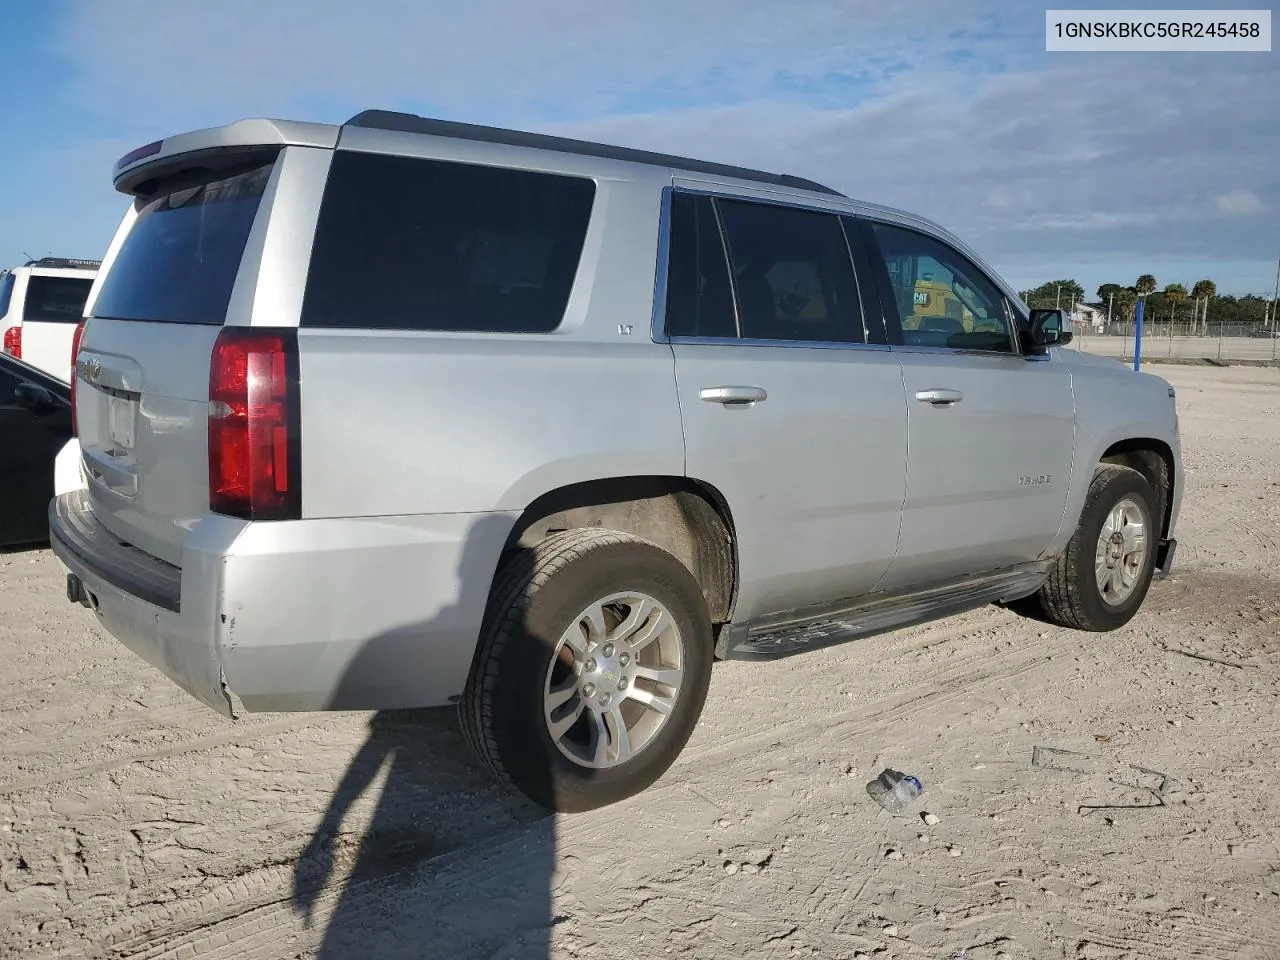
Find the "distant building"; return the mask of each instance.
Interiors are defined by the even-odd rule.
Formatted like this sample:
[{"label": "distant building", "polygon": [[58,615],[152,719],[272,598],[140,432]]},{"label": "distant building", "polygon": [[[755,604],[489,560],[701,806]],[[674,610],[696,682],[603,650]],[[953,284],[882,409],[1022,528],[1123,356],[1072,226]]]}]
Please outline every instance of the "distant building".
[{"label": "distant building", "polygon": [[1072,321],[1078,327],[1087,327],[1099,332],[1105,329],[1107,324],[1107,313],[1105,305],[1080,302],[1075,305],[1072,314]]}]

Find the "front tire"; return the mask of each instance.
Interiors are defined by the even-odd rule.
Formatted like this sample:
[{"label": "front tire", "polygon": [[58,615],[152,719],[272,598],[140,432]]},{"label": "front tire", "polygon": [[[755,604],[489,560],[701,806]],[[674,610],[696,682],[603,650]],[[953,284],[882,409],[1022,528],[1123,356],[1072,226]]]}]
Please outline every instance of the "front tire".
[{"label": "front tire", "polygon": [[623,532],[592,529],[557,533],[506,562],[495,581],[471,674],[459,710],[463,731],[474,752],[497,777],[547,809],[576,813],[612,803],[644,790],[668,769],[687,741],[701,713],[709,684],[713,645],[708,608],[695,578],[678,559],[650,542]]},{"label": "front tire", "polygon": [[1126,625],[1139,610],[1152,581],[1159,534],[1155,510],[1156,496],[1148,480],[1136,470],[1118,465],[1102,465],[1093,476],[1077,530],[1040,591],[1029,600],[1048,621],[1069,628],[1099,632],[1111,631]]}]

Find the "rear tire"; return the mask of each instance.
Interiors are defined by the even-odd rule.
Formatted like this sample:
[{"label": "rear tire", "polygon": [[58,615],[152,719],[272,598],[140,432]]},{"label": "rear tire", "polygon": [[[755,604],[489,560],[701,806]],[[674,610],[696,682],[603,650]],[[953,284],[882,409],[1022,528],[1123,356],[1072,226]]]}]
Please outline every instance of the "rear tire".
[{"label": "rear tire", "polygon": [[462,730],[474,752],[496,777],[552,811],[577,812],[607,805],[642,791],[667,770],[687,742],[701,713],[709,685],[713,646],[710,618],[699,583],[678,559],[650,542],[623,532],[592,529],[558,533],[508,559],[495,579],[477,651],[460,710]]},{"label": "rear tire", "polygon": [[1088,492],[1077,530],[1038,593],[1015,606],[1060,626],[1095,632],[1113,631],[1127,624],[1139,610],[1152,580],[1159,534],[1155,519],[1156,496],[1146,477],[1131,468],[1107,464],[1097,469]]}]

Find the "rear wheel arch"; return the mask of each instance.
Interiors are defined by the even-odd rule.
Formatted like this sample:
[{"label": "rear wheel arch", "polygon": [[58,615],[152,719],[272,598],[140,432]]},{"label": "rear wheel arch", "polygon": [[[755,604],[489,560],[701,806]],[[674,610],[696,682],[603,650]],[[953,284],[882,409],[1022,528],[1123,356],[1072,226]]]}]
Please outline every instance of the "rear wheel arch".
[{"label": "rear wheel arch", "polygon": [[711,625],[699,585],[686,566],[668,551],[627,532],[579,527],[545,537],[530,548],[514,551],[496,580],[459,712],[464,736],[479,759],[500,779],[548,809],[566,812],[585,811],[636,794],[662,775],[682,750],[703,709],[712,665]]},{"label": "rear wheel arch", "polygon": [[738,576],[737,541],[730,509],[723,495],[712,486],[687,477],[652,475],[607,478],[582,482],[548,491],[526,506],[508,537],[504,554],[530,548],[550,536],[567,530],[599,528],[627,532],[656,544],[679,559],[695,577],[705,597],[713,624],[729,622],[737,592]]}]

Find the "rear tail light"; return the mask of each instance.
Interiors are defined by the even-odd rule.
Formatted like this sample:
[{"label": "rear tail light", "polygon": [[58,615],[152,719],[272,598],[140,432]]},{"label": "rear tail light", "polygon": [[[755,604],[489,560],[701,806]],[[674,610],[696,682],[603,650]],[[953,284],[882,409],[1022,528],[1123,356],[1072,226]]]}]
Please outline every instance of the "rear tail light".
[{"label": "rear tail light", "polygon": [[22,328],[18,326],[8,328],[4,333],[3,338],[3,348],[4,352],[16,358],[21,359],[22,355]]},{"label": "rear tail light", "polygon": [[300,435],[299,380],[296,328],[223,327],[211,353],[208,432],[210,508],[213,512],[251,520],[299,519],[300,515]]},{"label": "rear tail light", "polygon": [[71,348],[70,386],[71,428],[72,437],[78,436],[78,432],[76,408],[76,386],[79,378],[77,367],[79,350],[84,331],[85,321],[81,320],[77,325],[73,333]]}]

